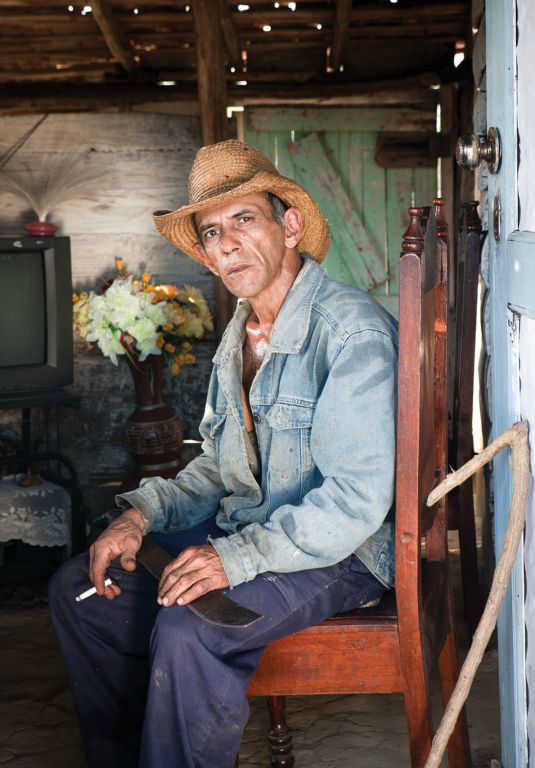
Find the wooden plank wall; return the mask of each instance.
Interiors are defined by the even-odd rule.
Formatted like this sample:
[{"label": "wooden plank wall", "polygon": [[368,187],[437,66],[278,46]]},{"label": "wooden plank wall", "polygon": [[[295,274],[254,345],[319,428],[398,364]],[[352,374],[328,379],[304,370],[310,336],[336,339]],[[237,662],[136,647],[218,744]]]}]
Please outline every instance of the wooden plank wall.
[{"label": "wooden plank wall", "polygon": [[[151,214],[153,210],[178,207],[187,200],[187,176],[195,154],[201,143],[198,117],[174,115],[118,113],[50,114],[21,151],[39,167],[49,167],[60,154],[71,153],[74,161],[81,157],[81,170],[89,179],[85,198],[69,199],[55,208],[51,217],[71,239],[73,282],[76,289],[92,286],[99,277],[113,271],[114,257],[123,257],[130,271],[148,270],[161,281],[192,284],[202,289],[214,312],[214,282],[210,273],[184,254],[179,252],[154,230]],[[83,492],[91,514],[97,514],[108,506],[114,490],[113,482],[123,477],[130,462],[125,445],[125,422],[133,407],[133,385],[126,366],[115,367],[97,351],[90,353],[76,345],[74,391],[83,397],[81,407],[74,415],[66,409],[61,415],[62,449],[74,462],[80,474]],[[216,342],[215,335],[196,345],[197,365],[188,369],[178,380],[167,380],[166,398],[184,422],[186,436],[196,438]],[[0,191],[0,234],[23,233],[23,223],[36,218],[25,203]],[[0,117],[0,157],[38,120],[38,116]],[[19,413],[3,411],[1,421],[18,427]],[[18,163],[15,156],[10,163],[14,168]],[[41,423],[36,409],[35,424]]]},{"label": "wooden plank wall", "polygon": [[[251,108],[246,111],[244,123],[244,139],[257,147],[269,157],[283,175],[293,178],[311,192],[329,220],[333,237],[324,265],[329,275],[335,279],[366,289],[370,286],[360,277],[359,252],[365,249],[369,256],[378,252],[388,278],[369,291],[393,314],[397,315],[398,289],[398,266],[402,235],[408,224],[408,208],[415,204],[429,204],[436,193],[436,170],[432,168],[380,168],[375,161],[378,132],[395,127],[400,131],[421,130],[434,130],[436,119],[435,113],[408,109],[370,108],[275,109]],[[330,164],[350,197],[362,223],[365,240],[358,249],[358,240],[343,209],[340,191],[320,173],[321,169]],[[329,162],[323,163],[312,155],[310,141],[312,135],[321,137],[321,141],[329,157]],[[339,241],[345,226],[350,243],[342,254]],[[303,146],[302,159],[297,158],[296,149]],[[303,172],[308,160],[310,167],[306,168],[306,179]]]}]

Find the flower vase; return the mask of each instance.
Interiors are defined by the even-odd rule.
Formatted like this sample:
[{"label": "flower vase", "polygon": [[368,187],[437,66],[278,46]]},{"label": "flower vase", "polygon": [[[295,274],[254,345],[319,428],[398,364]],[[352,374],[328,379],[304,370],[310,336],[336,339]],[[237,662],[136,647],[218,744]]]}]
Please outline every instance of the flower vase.
[{"label": "flower vase", "polygon": [[37,220],[24,225],[26,231],[29,235],[39,237],[47,237],[55,235],[59,228],[58,225],[51,222]]},{"label": "flower vase", "polygon": [[180,469],[180,452],[183,442],[183,431],[180,421],[172,409],[165,404],[162,396],[163,356],[150,355],[142,362],[138,358],[126,356],[127,363],[133,378],[135,387],[136,406],[127,423],[127,447],[135,462],[135,466],[123,483],[124,490],[137,487],[141,478],[151,476],[174,477]]}]

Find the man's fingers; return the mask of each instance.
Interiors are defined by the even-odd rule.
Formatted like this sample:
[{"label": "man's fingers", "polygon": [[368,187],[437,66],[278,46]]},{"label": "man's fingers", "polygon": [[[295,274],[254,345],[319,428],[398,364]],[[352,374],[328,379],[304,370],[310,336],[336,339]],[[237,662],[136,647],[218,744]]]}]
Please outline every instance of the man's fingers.
[{"label": "man's fingers", "polygon": [[164,568],[159,584],[163,584],[167,578],[169,576],[177,571],[191,570],[196,564],[201,564],[205,561],[205,557],[204,553],[199,553],[197,549],[190,548],[184,551]]},{"label": "man's fingers", "polygon": [[127,552],[123,552],[120,558],[120,562],[123,569],[129,571],[134,571],[136,568],[136,558],[134,554]]},{"label": "man's fingers", "polygon": [[208,592],[212,591],[213,588],[209,579],[195,582],[192,586],[181,593],[174,601],[168,604],[177,603],[181,605],[186,605],[196,599]]},{"label": "man's fingers", "polygon": [[143,536],[142,530],[137,519],[139,513],[131,509],[124,512],[122,516],[107,528],[90,548],[89,577],[99,594],[111,599],[121,593],[105,587],[104,582],[106,578],[108,568],[113,560],[120,558],[121,566],[127,571],[133,571],[136,567],[136,553],[141,545]]},{"label": "man's fingers", "polygon": [[107,574],[107,570],[114,557],[110,552],[101,548],[94,551],[94,555],[92,559],[91,567],[89,573],[90,578],[96,588],[99,595],[105,594],[105,589],[104,582]]},{"label": "man's fingers", "polygon": [[198,568],[184,572],[183,568],[177,567],[168,573],[164,579],[163,575],[159,586],[158,597],[161,604],[167,605],[175,602],[180,594],[190,588],[193,584],[210,576],[210,570],[207,568]]},{"label": "man's fingers", "polygon": [[112,600],[119,596],[122,592],[120,588],[116,583],[112,583],[112,584],[106,587],[105,588],[104,596],[109,600]]},{"label": "man's fingers", "polygon": [[167,607],[176,604],[186,604],[206,593],[212,590],[216,587],[213,581],[210,577],[200,578],[198,572],[197,573],[181,577],[164,593],[159,595],[158,602]]}]

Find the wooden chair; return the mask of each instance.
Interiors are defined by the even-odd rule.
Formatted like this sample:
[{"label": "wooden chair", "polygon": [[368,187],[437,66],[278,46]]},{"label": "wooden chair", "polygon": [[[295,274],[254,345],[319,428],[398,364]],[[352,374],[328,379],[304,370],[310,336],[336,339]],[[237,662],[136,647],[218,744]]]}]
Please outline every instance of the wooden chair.
[{"label": "wooden chair", "polygon": [[[290,733],[284,718],[285,695],[369,693],[404,693],[412,768],[422,768],[430,748],[433,732],[430,703],[429,676],[434,663],[438,665],[443,700],[447,702],[458,676],[458,663],[448,571],[446,509],[444,501],[429,510],[425,504],[428,493],[445,475],[447,448],[447,228],[440,210],[444,200],[434,200],[434,209],[409,208],[410,223],[403,240],[400,267],[399,331],[400,335],[397,427],[396,486],[396,590],[385,597],[379,606],[345,613],[268,645],[251,683],[248,694],[268,696],[273,728],[269,735],[272,766],[290,768],[294,765]],[[467,768],[470,764],[468,736],[463,712],[448,746],[450,768]]]},{"label": "wooden chair", "polygon": [[[473,438],[472,431],[474,364],[477,311],[477,296],[481,242],[481,223],[477,211],[478,201],[463,203],[459,231],[459,240],[456,291],[456,342],[453,387],[452,428],[449,449],[449,464],[456,469],[473,457]],[[483,603],[478,568],[472,480],[463,484],[449,495],[448,516],[448,526],[450,530],[458,530],[465,614],[472,636],[481,617]]]}]

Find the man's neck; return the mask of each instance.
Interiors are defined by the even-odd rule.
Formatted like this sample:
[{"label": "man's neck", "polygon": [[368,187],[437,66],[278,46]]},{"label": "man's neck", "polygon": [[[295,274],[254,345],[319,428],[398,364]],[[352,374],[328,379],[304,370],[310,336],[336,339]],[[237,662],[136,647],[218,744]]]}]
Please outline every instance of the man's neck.
[{"label": "man's neck", "polygon": [[248,299],[252,309],[248,322],[253,321],[263,328],[272,327],[283,303],[299,272],[303,264],[303,260],[299,257],[285,267],[276,283],[273,284],[259,295]]}]

